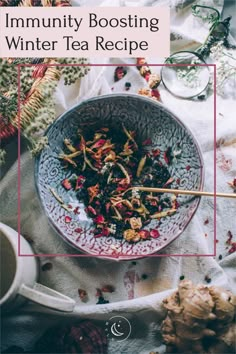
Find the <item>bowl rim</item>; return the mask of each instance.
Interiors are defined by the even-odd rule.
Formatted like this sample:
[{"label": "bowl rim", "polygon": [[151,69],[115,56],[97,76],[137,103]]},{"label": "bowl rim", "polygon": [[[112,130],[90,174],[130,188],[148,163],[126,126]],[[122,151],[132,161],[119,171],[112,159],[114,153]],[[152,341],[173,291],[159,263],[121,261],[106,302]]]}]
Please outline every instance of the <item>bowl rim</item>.
[{"label": "bowl rim", "polygon": [[[39,169],[39,164],[42,151],[35,158],[34,174],[35,184],[36,190],[41,204],[41,208],[46,216],[49,223],[52,228],[62,239],[62,240],[75,249],[78,253],[78,258],[82,252],[83,256],[98,258],[106,260],[119,261],[128,261],[146,258],[150,256],[158,257],[167,255],[165,254],[157,254],[162,250],[168,246],[180,236],[186,229],[196,212],[199,206],[201,200],[201,196],[192,198],[197,199],[197,203],[188,220],[182,229],[178,232],[174,238],[167,242],[164,246],[157,250],[155,250],[146,255],[101,255],[91,254],[84,250],[79,247],[65,236],[59,229],[52,219],[49,213],[45,209],[44,205],[43,200],[39,191],[38,173]],[[66,116],[76,109],[76,108],[84,106],[91,103],[95,101],[112,98],[129,97],[139,99],[142,101],[156,105],[167,111],[178,123],[181,126],[186,130],[191,137],[197,149],[198,154],[200,159],[200,184],[199,191],[203,190],[205,177],[205,169],[203,155],[199,144],[197,139],[190,128],[179,118],[176,115],[172,110],[168,108],[162,103],[151,98],[143,96],[139,94],[133,93],[111,93],[106,95],[95,96],[77,103],[67,110],[60,115],[45,131],[43,136],[47,136],[48,132],[53,129],[54,125],[61,121]],[[68,253],[69,258],[72,253]]]}]

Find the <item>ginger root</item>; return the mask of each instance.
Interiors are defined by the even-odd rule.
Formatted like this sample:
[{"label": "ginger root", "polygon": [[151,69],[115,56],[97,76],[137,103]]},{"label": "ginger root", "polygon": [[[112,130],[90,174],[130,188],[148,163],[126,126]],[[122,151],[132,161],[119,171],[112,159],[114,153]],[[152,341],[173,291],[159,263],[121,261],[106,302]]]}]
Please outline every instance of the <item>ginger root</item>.
[{"label": "ginger root", "polygon": [[236,297],[230,292],[215,286],[208,287],[204,285],[200,284],[196,286],[189,280],[185,280],[180,283],[177,291],[167,298],[163,300],[163,304],[167,311],[167,315],[163,322],[161,327],[163,340],[167,347],[166,353],[199,353],[203,354],[234,353],[236,342],[236,326],[235,322],[236,304]]}]

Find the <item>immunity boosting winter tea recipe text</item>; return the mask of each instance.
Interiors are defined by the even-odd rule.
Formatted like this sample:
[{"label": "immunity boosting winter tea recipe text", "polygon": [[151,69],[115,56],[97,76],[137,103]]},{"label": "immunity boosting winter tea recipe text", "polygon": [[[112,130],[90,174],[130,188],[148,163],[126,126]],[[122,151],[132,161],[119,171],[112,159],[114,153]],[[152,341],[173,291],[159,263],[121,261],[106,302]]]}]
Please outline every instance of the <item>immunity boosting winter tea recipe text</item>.
[{"label": "immunity boosting winter tea recipe text", "polygon": [[58,8],[18,8],[17,17],[16,12],[9,8],[0,8],[0,56],[9,57],[62,57],[85,56],[110,57],[114,56],[118,57],[159,56],[169,56],[169,39],[170,35],[169,22],[169,9],[164,7],[156,8],[150,8],[146,7],[144,8]]}]

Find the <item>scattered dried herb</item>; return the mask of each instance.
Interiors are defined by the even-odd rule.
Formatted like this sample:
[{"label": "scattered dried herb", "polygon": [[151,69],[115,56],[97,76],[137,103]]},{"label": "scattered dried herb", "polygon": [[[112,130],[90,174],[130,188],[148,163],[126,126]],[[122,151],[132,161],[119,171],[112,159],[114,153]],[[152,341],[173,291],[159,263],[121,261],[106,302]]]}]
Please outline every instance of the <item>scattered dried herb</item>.
[{"label": "scattered dried herb", "polygon": [[[134,131],[130,131],[123,124],[118,131],[111,131],[106,126],[93,132],[85,129],[78,132],[78,140],[72,142],[68,139],[64,140],[65,150],[58,156],[66,168],[74,172],[71,177],[64,179],[61,183],[66,190],[72,190],[76,191],[78,199],[84,202],[87,214],[92,218],[95,226],[94,233],[94,238],[113,236],[117,238],[123,238],[127,241],[133,243],[153,238],[158,238],[160,235],[158,230],[151,229],[150,231],[142,229],[153,219],[159,219],[171,215],[177,211],[179,204],[175,197],[164,197],[163,193],[155,196],[151,193],[134,191],[130,187],[137,185],[141,185],[149,187],[163,187],[168,188],[174,180],[170,175],[168,168],[173,158],[172,150],[169,146],[164,153],[157,149],[149,150],[148,148],[152,143],[151,139],[147,139],[139,144],[136,140],[136,135]],[[63,206],[64,203],[54,190],[50,190],[55,197]],[[72,220],[70,216],[65,216],[65,222],[69,224]],[[79,208],[73,210],[74,214],[79,214]]]}]

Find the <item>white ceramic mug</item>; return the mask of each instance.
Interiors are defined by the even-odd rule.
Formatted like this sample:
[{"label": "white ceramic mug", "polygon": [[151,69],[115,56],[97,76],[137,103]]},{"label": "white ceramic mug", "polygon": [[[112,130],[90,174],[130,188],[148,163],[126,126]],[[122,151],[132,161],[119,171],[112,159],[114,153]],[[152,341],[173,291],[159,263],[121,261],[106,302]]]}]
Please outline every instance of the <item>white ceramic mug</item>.
[{"label": "white ceramic mug", "polygon": [[[1,279],[0,302],[1,310],[9,312],[25,302],[26,299],[30,300],[44,306],[57,310],[67,312],[72,312],[75,305],[75,301],[68,297],[56,291],[37,283],[38,273],[38,266],[36,257],[32,256],[18,256],[18,233],[13,229],[2,223],[0,223],[1,264]],[[32,254],[34,253],[31,247],[25,239],[20,235],[20,249],[23,254]]]}]

